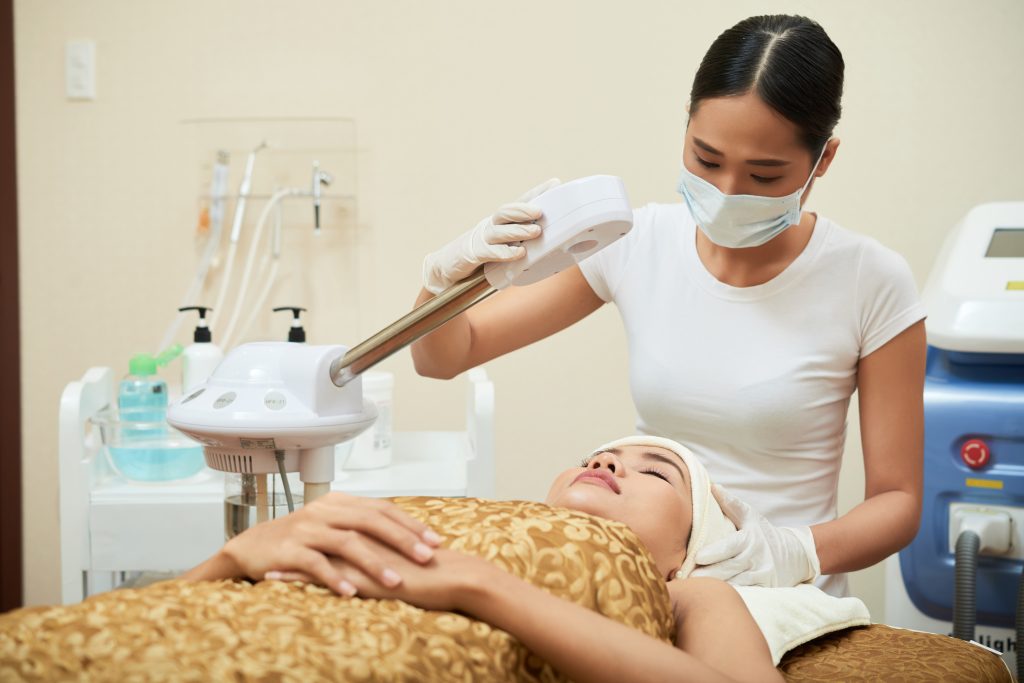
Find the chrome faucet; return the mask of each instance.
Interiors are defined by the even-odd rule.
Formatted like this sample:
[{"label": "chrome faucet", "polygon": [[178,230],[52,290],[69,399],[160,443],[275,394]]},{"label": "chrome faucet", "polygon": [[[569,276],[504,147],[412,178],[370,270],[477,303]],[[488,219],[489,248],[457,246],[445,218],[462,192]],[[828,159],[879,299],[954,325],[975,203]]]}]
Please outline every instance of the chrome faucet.
[{"label": "chrome faucet", "polygon": [[320,208],[321,206],[322,186],[330,185],[333,180],[331,174],[325,171],[321,170],[318,161],[313,162],[312,184],[311,193],[313,198],[314,212],[314,220],[315,234],[319,235],[321,230]]}]

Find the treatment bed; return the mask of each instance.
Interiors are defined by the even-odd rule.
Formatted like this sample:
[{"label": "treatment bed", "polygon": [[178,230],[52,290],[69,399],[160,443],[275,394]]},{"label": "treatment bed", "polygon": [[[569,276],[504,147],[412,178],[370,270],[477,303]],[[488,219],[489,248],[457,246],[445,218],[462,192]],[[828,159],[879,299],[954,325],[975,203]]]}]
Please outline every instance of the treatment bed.
[{"label": "treatment bed", "polygon": [[[0,681],[222,681],[556,681],[564,678],[504,632],[460,614],[422,610],[397,600],[343,599],[322,588],[297,583],[229,581],[191,583],[174,579],[143,588],[109,591],[73,605],[25,608],[0,616]],[[625,525],[576,512],[523,501],[496,502],[470,498],[401,498],[394,501],[447,537],[449,547],[488,558],[503,568],[552,592],[658,638],[669,639],[674,627],[667,591],[646,550]],[[779,666],[788,681],[933,681],[1010,682],[1010,676],[998,657],[982,648],[948,637],[872,625],[847,629],[816,638],[787,653]]]}]

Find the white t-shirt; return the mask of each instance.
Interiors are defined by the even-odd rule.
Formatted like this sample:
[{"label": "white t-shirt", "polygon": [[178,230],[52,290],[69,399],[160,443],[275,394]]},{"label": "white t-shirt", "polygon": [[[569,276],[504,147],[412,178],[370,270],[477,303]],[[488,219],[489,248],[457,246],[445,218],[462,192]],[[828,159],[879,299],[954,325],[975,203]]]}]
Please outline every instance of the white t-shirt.
[{"label": "white t-shirt", "polygon": [[[597,296],[618,306],[627,333],[631,387],[639,432],[672,438],[691,448],[707,467],[712,479],[731,490],[778,526],[810,525],[834,519],[849,400],[856,387],[858,362],[926,315],[905,259],[871,238],[853,233],[819,215],[805,250],[778,276],[758,286],[735,287],[722,283],[706,270],[696,251],[696,226],[685,204],[651,205],[635,211],[632,232],[579,265]],[[846,594],[846,575],[835,575],[819,580],[819,586],[836,595]]]}]

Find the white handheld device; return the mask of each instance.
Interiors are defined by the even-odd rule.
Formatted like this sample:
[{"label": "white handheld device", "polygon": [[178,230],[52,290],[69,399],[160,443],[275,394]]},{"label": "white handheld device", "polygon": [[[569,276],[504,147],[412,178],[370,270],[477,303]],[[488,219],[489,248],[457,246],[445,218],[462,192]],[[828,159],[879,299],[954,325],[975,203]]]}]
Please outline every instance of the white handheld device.
[{"label": "white handheld device", "polygon": [[543,229],[539,237],[520,243],[526,250],[526,257],[515,261],[487,263],[484,272],[489,283],[498,290],[511,285],[521,286],[537,282],[579,262],[625,235],[632,227],[632,212],[623,183],[617,176],[596,175],[582,178],[556,186],[529,202],[543,211],[543,215],[537,222]]}]

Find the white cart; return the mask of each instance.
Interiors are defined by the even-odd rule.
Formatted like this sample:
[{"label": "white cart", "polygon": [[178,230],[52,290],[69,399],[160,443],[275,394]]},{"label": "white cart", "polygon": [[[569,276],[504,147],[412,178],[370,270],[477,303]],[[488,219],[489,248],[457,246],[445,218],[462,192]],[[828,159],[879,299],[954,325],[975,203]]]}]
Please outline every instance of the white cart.
[{"label": "white cart", "polygon": [[[114,380],[111,368],[92,368],[65,388],[60,405],[59,458],[62,602],[71,603],[118,585],[129,572],[180,572],[196,565],[219,549],[224,543],[224,474],[207,469],[185,481],[166,483],[135,483],[118,476],[108,463],[96,429],[89,429],[89,419],[114,402]],[[331,489],[364,496],[378,497],[410,495],[494,497],[494,389],[483,368],[469,371],[466,431],[395,432],[391,466],[382,469],[340,472]]]}]

